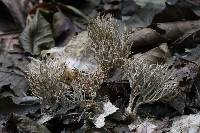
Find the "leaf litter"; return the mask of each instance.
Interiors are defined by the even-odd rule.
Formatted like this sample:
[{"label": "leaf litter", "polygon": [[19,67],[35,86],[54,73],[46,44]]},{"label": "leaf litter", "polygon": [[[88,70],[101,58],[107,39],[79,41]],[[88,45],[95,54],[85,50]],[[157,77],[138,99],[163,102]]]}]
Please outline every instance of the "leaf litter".
[{"label": "leaf litter", "polygon": [[[95,2],[91,0],[75,1],[42,1],[38,2],[30,0],[16,1],[6,1],[2,0],[0,5],[6,14],[1,17],[0,30],[0,107],[0,131],[5,132],[39,132],[43,133],[88,132],[125,132],[148,133],[170,132],[174,133],[179,132],[189,132],[196,133],[200,130],[198,126],[199,100],[199,46],[199,18],[200,14],[199,2],[194,0],[179,1],[179,0],[154,1],[146,0],[100,0]],[[9,20],[5,15],[11,16]],[[56,67],[51,66],[56,63]]]}]

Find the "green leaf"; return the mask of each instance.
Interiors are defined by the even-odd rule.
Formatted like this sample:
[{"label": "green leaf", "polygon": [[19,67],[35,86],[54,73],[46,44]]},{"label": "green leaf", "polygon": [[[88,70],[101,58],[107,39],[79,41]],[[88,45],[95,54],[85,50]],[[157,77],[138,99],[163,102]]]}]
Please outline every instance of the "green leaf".
[{"label": "green leaf", "polygon": [[24,30],[20,36],[20,41],[22,45],[23,49],[24,47],[25,52],[31,53],[33,55],[39,55],[42,50],[45,50],[54,47],[55,45],[51,28],[49,23],[45,19],[39,11],[38,10],[36,14],[30,23],[26,26]]}]

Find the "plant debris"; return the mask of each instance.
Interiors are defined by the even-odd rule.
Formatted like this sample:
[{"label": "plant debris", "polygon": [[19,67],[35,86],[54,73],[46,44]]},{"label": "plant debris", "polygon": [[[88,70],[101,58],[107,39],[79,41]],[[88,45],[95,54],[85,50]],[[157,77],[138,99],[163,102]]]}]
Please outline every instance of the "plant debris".
[{"label": "plant debris", "polygon": [[200,3],[196,0],[87,0],[69,0],[65,1],[59,0],[0,0],[1,13],[0,22],[0,132],[11,133],[31,133],[35,132],[40,133],[69,133],[73,132],[102,133],[162,133],[166,132],[175,133],[196,133],[200,132],[199,126],[200,98],[200,71],[199,67],[200,63],[199,53],[200,35]]}]

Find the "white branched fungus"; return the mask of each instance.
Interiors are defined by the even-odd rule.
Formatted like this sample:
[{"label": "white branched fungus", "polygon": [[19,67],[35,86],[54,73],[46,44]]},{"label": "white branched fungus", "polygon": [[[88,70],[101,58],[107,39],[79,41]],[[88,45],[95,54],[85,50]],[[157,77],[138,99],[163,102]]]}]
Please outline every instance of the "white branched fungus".
[{"label": "white branched fungus", "polygon": [[102,70],[106,72],[110,69],[115,68],[121,68],[121,66],[123,66],[125,61],[128,57],[130,53],[130,47],[132,46],[127,45],[127,42],[128,36],[123,29],[123,28],[122,24],[119,24],[119,22],[111,17],[104,17],[102,18],[98,17],[92,21],[88,28],[89,36],[92,39],[91,48],[94,49],[95,55],[94,55],[98,63],[102,65],[101,66]]},{"label": "white branched fungus", "polygon": [[136,110],[139,105],[145,103],[151,103],[160,100],[164,102],[167,102],[171,100],[178,94],[178,87],[177,89],[178,84],[179,83],[172,79],[173,75],[167,68],[167,65],[162,65],[154,64],[150,65],[143,62],[138,62],[137,60],[133,60],[129,59],[131,60],[127,60],[126,69],[127,79],[128,77],[132,90],[130,97],[130,101],[129,105],[127,109],[130,113],[131,112],[133,104],[134,101],[135,103],[135,99],[138,95],[139,96],[138,101],[137,99],[135,110]]},{"label": "white branched fungus", "polygon": [[[91,22],[88,28],[88,39],[84,38],[84,45],[87,45],[87,47],[83,47],[90,50],[73,51],[83,54],[88,54],[82,51],[90,51],[95,52],[92,54],[97,63],[95,72],[89,72],[77,69],[73,70],[66,64],[71,62],[66,60],[65,54],[61,54],[65,57],[54,58],[52,61],[51,59],[44,61],[35,60],[28,65],[27,79],[28,79],[34,95],[43,99],[43,104],[52,105],[56,103],[64,104],[69,103],[79,103],[83,101],[93,101],[96,96],[96,92],[100,87],[104,80],[106,79],[110,69],[115,68],[121,68],[125,71],[126,75],[129,80],[132,90],[130,97],[130,102],[128,108],[127,107],[128,112],[132,112],[133,104],[136,100],[136,105],[135,110],[141,103],[145,103],[154,102],[160,100],[167,102],[177,95],[178,92],[177,87],[177,82],[171,78],[173,74],[169,72],[166,65],[151,65],[135,60],[127,59],[130,54],[130,47],[127,43],[129,39],[129,35],[125,33],[118,21],[110,17],[99,17],[91,21]],[[68,46],[67,44],[64,49],[65,53]],[[84,61],[84,65],[87,65],[86,61]],[[76,47],[72,45],[74,44],[70,44],[71,47]],[[73,40],[72,42],[78,42]],[[135,99],[137,96],[139,99]],[[77,55],[76,53],[72,55]]]},{"label": "white branched fungus", "polygon": [[[67,60],[69,57],[62,54],[65,57],[60,57],[58,53],[54,55],[58,55],[58,58],[53,58],[45,59],[45,61],[34,60],[28,66],[27,79],[29,80],[32,91],[34,95],[43,99],[43,103],[48,105],[52,105],[57,102],[62,104],[65,100],[73,102],[78,101],[93,100],[96,96],[96,92],[100,87],[107,75],[108,71],[112,68],[116,67],[120,67],[124,64],[125,60],[128,56],[130,50],[130,46],[127,46],[125,42],[126,40],[126,35],[122,32],[120,32],[119,26],[116,20],[114,20],[110,17],[102,18],[98,17],[97,19],[94,19],[87,29],[89,34],[88,39],[82,37],[84,40],[84,44],[89,46],[83,48],[89,49],[91,50],[83,50],[92,52],[93,50],[95,58],[97,62],[96,71],[92,73],[84,72],[81,70],[74,68],[76,70],[72,70],[68,65],[68,64],[72,63]],[[65,49],[69,46],[69,47],[73,47],[73,44],[67,45]],[[71,43],[76,43],[78,42],[72,39]],[[81,39],[77,37],[73,39],[78,39],[81,44]],[[75,53],[70,54],[75,56]],[[82,65],[86,65],[85,63]]]},{"label": "white branched fungus", "polygon": [[[70,90],[69,82],[73,76],[73,73],[69,70],[66,68],[65,64],[58,63],[56,60],[50,60],[46,61],[46,62],[35,59],[32,59],[32,61],[28,66],[28,70],[26,74],[26,78],[28,79],[31,89],[32,93],[36,96],[43,99],[43,104],[46,105],[53,105],[57,103],[63,103],[66,99],[67,101],[65,94],[66,90]],[[73,101],[70,102],[75,102],[75,99],[78,100],[80,99],[74,98],[78,96],[76,95],[73,96]]]},{"label": "white branched fungus", "polygon": [[42,100],[43,104],[46,105],[53,106],[58,103],[64,105],[64,106],[72,104],[75,104],[86,101],[92,101],[96,95],[96,90],[99,89],[100,85],[103,81],[104,75],[99,69],[94,73],[91,74],[83,73],[77,70],[69,70],[65,64],[61,64],[61,62],[57,62],[57,60],[47,60],[46,62],[34,59],[33,60],[28,66],[28,70],[26,74],[26,78],[28,79],[31,89],[32,93],[36,96],[43,99]]}]

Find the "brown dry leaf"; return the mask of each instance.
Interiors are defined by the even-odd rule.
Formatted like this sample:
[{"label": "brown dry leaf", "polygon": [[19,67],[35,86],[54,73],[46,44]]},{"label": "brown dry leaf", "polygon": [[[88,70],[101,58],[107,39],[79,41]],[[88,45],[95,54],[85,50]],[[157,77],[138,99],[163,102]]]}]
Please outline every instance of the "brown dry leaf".
[{"label": "brown dry leaf", "polygon": [[132,33],[131,34],[128,41],[128,44],[132,45],[132,51],[135,52],[146,51],[152,48],[161,43],[168,42],[172,42],[176,39],[181,36],[185,33],[193,29],[199,28],[200,27],[199,23],[200,21],[198,20],[196,21],[181,21],[177,22],[161,23],[154,24],[149,27],[150,28],[145,28],[139,29],[135,31]]},{"label": "brown dry leaf", "polygon": [[167,45],[165,44],[163,44],[158,47],[152,49],[142,54],[139,53],[139,54],[134,55],[134,58],[138,60],[144,61],[147,64],[158,64],[165,63],[171,55],[170,56],[170,52]]}]

